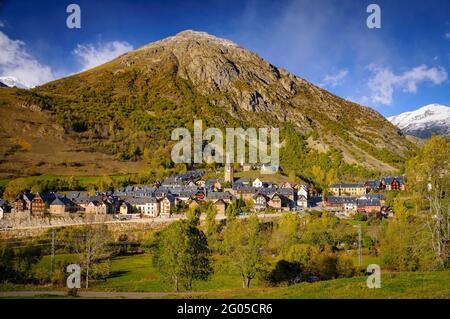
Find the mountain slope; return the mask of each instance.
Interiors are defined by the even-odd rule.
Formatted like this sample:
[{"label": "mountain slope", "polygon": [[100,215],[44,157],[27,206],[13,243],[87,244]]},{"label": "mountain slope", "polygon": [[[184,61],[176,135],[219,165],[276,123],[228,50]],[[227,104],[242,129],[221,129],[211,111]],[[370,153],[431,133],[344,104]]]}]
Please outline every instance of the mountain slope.
[{"label": "mountain slope", "polygon": [[119,161],[110,155],[95,151],[92,147],[78,142],[77,139],[66,133],[65,129],[57,122],[56,117],[49,112],[41,109],[37,105],[28,103],[18,94],[19,90],[12,88],[0,88],[0,180],[23,176],[32,176],[41,174],[54,175],[101,175],[105,174],[114,175],[125,173],[138,173],[145,167],[145,163]]},{"label": "mountain slope", "polygon": [[411,112],[406,112],[396,116],[389,117],[388,120],[398,127],[404,132],[411,135],[424,138],[429,138],[433,133],[448,136],[450,135],[450,107],[438,104],[430,104]]},{"label": "mountain slope", "polygon": [[315,180],[319,174],[312,166],[320,167],[325,172],[332,170],[336,180],[354,178],[378,171],[394,171],[402,162],[402,158],[412,146],[398,129],[375,111],[340,98],[282,69],[277,68],[255,54],[229,41],[200,32],[184,31],[175,36],[152,43],[91,70],[49,83],[29,91],[20,91],[19,96],[30,103],[52,113],[68,134],[97,150],[110,153],[123,160],[147,160],[153,164],[170,168],[171,131],[178,127],[192,128],[194,119],[204,119],[204,127],[280,127],[285,141],[282,156],[285,168],[295,171],[299,176]]}]

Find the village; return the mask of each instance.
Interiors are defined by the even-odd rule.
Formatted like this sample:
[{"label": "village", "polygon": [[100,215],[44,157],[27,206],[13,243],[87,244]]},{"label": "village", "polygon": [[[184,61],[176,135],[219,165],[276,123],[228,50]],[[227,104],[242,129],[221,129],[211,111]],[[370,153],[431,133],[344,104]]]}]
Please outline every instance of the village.
[{"label": "village", "polygon": [[[396,190],[401,191],[405,189],[405,179],[402,175],[398,177],[384,176],[379,179],[352,184],[330,184],[326,194],[322,194],[308,184],[293,184],[285,181],[279,185],[256,178],[235,178],[233,165],[225,164],[223,179],[204,179],[205,172],[201,170],[194,170],[181,174],[175,174],[164,180],[153,185],[129,186],[105,192],[96,192],[94,197],[87,192],[69,192],[62,194],[53,192],[41,193],[21,192],[13,202],[0,201],[0,218],[7,220],[18,214],[34,216],[45,216],[96,215],[107,216],[120,220],[151,218],[170,218],[175,214],[184,214],[189,209],[207,202],[212,203],[220,219],[225,217],[227,207],[240,201],[257,213],[271,213],[294,212],[303,213],[308,210],[329,211],[339,218],[350,218],[357,213],[369,217],[384,218],[393,217],[393,210],[386,205],[384,191]],[[243,165],[242,169],[247,171],[255,168],[248,165]]]}]

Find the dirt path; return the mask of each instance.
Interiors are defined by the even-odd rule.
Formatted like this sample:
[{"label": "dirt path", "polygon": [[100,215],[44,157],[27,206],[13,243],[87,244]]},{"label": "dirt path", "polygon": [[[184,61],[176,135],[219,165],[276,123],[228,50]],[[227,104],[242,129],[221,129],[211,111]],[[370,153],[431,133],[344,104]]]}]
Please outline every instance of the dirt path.
[{"label": "dirt path", "polygon": [[[157,298],[161,298],[169,296],[177,298],[182,298],[190,296],[207,294],[207,292],[178,292],[180,293],[172,292],[117,292],[95,291],[81,291],[77,294],[82,298],[115,298],[134,299]],[[37,297],[41,296],[44,298],[49,296],[62,297],[67,295],[66,291],[47,291],[43,290],[41,291],[4,291],[0,292],[0,298],[11,297]]]}]

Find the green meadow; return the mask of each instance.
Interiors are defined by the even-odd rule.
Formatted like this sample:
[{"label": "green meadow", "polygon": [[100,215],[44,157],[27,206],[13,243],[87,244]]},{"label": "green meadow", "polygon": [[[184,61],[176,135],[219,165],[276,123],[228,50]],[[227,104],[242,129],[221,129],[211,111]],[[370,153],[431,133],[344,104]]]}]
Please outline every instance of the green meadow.
[{"label": "green meadow", "polygon": [[[381,289],[369,289],[366,285],[367,276],[339,279],[310,283],[303,282],[292,286],[268,287],[262,281],[255,279],[252,283],[250,290],[241,288],[241,281],[240,274],[230,267],[230,262],[227,257],[215,256],[215,272],[207,282],[195,282],[192,295],[177,296],[171,284],[163,280],[152,265],[152,256],[148,254],[137,254],[112,258],[110,275],[106,280],[92,281],[90,290],[95,291],[146,292],[165,292],[168,298],[184,297],[195,298],[316,298],[444,298],[450,298],[450,271],[416,272],[381,272]],[[57,288],[50,286],[2,284],[0,290],[42,290],[44,295],[39,296],[45,298],[44,290],[64,290],[64,288]],[[50,270],[50,256],[46,256],[35,266],[35,270]],[[73,261],[73,255],[56,255],[55,261]],[[363,256],[363,266],[378,262],[378,258]],[[357,257],[353,260],[357,264]]]}]

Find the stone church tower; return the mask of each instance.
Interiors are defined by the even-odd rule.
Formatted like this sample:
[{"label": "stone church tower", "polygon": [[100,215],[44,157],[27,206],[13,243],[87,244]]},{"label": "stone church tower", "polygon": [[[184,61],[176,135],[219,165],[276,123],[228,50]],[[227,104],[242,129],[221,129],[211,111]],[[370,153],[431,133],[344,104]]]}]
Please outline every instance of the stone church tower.
[{"label": "stone church tower", "polygon": [[224,173],[224,180],[226,183],[230,183],[233,184],[234,178],[234,168],[232,163],[227,163],[225,164]]}]

